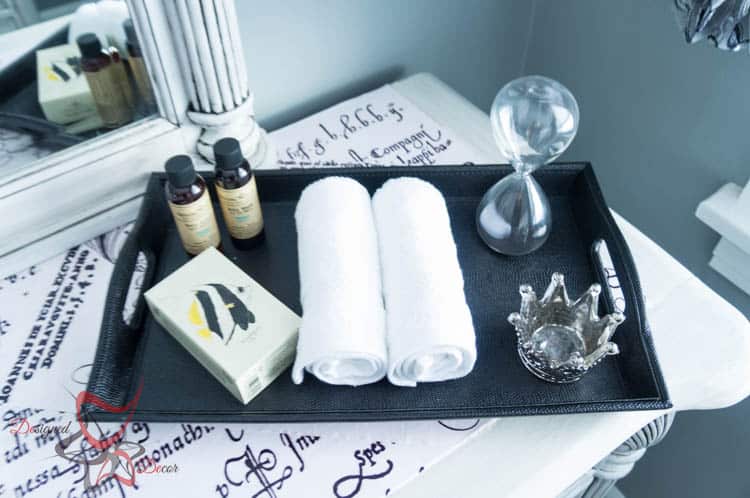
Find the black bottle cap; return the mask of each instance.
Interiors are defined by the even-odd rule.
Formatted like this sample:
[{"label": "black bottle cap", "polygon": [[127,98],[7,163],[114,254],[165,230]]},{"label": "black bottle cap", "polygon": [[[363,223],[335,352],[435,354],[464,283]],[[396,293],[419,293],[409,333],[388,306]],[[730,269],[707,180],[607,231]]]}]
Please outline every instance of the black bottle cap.
[{"label": "black bottle cap", "polygon": [[128,41],[134,44],[138,43],[137,37],[132,19],[128,18],[123,23],[123,28],[125,32]]},{"label": "black bottle cap", "polygon": [[102,54],[102,47],[99,38],[93,33],[86,33],[77,37],[76,41],[83,57],[96,57]]},{"label": "black bottle cap", "polygon": [[229,170],[236,169],[246,162],[241,150],[240,144],[236,139],[229,137],[221,139],[214,144],[213,149],[215,159],[216,167],[220,169]]},{"label": "black bottle cap", "polygon": [[169,183],[175,187],[181,188],[190,186],[195,182],[197,175],[191,158],[186,155],[176,155],[167,160],[165,165],[165,169]]}]

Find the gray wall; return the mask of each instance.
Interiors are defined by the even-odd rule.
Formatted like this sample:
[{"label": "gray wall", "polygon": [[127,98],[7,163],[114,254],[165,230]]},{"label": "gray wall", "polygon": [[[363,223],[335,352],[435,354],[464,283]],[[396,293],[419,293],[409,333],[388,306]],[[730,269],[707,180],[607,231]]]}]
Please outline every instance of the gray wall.
[{"label": "gray wall", "polygon": [[714,289],[750,317],[750,297],[706,265],[719,236],[694,216],[696,205],[729,180],[744,186],[750,175],[750,57],[748,53],[724,53],[706,44],[687,46],[678,30],[669,0],[612,1],[580,0],[573,2],[538,0],[536,6],[532,34],[525,70],[530,73],[541,73],[560,80],[577,96],[582,113],[578,137],[563,158],[592,160],[608,201],[611,205]]},{"label": "gray wall", "polygon": [[336,0],[268,2],[237,0],[237,9],[259,121],[270,130],[390,81],[424,70],[435,74],[481,108],[487,110],[501,84],[524,73],[540,73],[559,79],[578,97],[582,115],[579,135],[563,159],[592,161],[611,205],[742,311],[750,316],[750,298],[706,265],[718,236],[694,217],[695,206],[728,180],[744,185],[750,174],[750,142],[745,124],[750,114],[750,54],[726,54],[706,45],[686,46],[676,25],[669,0],[612,1],[590,0],[407,0]]},{"label": "gray wall", "polygon": [[280,2],[236,0],[251,85],[255,93],[259,120],[270,130],[342,100],[407,75],[423,71],[431,72],[483,107],[488,107],[500,83],[521,74],[531,14],[531,2],[503,0],[356,0],[287,0]]},{"label": "gray wall", "polygon": [[[729,180],[744,186],[750,175],[750,53],[729,54],[705,44],[689,46],[684,43],[671,10],[672,0],[607,1],[595,0],[537,0],[525,71],[557,77],[577,96],[581,110],[580,133],[564,158],[592,160],[609,203],[747,316],[750,315],[750,298],[706,265],[719,236],[693,216],[697,204]],[[750,482],[742,456],[750,453],[749,399],[729,409],[680,413],[668,437],[658,446],[648,451],[631,474],[618,485],[627,497],[750,497]],[[707,329],[706,335],[721,332]]]}]

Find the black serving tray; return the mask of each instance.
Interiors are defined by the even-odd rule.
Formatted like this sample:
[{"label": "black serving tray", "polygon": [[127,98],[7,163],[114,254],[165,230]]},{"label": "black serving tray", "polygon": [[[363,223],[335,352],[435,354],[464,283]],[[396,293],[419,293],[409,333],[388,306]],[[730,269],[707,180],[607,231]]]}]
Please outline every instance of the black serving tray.
[{"label": "black serving tray", "polygon": [[[152,175],[138,219],[120,255],[111,280],[97,351],[87,390],[109,404],[123,407],[142,389],[132,420],[186,422],[285,422],[460,418],[658,409],[671,407],[653,348],[636,271],[629,250],[604,201],[590,163],[547,165],[534,174],[549,196],[554,225],[547,243],[535,253],[517,258],[499,255],[486,248],[476,232],[474,220],[476,206],[487,189],[512,170],[507,166],[450,166],[257,171],[256,175],[265,219],[265,243],[254,249],[242,252],[234,248],[221,221],[224,254],[295,311],[301,315],[294,208],[302,190],[311,182],[332,174],[355,178],[373,193],[386,179],[402,176],[418,177],[435,185],[445,195],[477,336],[478,360],[472,373],[459,380],[422,384],[415,388],[396,387],[385,381],[355,388],[327,385],[308,375],[302,385],[294,385],[288,370],[250,403],[243,406],[152,318],[141,301],[132,325],[123,323],[122,310],[139,251],[148,261],[144,291],[187,261],[163,195],[164,175]],[[592,254],[592,243],[598,239],[606,240],[626,302],[626,320],[613,336],[622,354],[607,358],[577,383],[562,385],[549,384],[532,376],[521,364],[516,351],[516,336],[506,317],[520,306],[519,284],[530,283],[542,294],[554,270],[564,273],[570,296],[578,295],[600,279],[601,272]],[[119,420],[126,414],[101,409],[102,403],[86,405],[85,413],[99,420]],[[612,304],[602,292],[601,310],[611,312]],[[210,185],[213,175],[205,174]]]}]

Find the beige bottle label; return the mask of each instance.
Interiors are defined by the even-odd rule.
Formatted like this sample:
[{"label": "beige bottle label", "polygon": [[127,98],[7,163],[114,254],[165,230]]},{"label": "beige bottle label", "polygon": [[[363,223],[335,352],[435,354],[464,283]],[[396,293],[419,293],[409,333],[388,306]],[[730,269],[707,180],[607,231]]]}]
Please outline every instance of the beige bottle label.
[{"label": "beige bottle label", "polygon": [[132,111],[127,104],[126,99],[117,80],[117,72],[113,70],[112,64],[95,72],[84,72],[96,107],[99,115],[105,125],[109,127],[114,127],[122,125],[128,122],[132,119]]},{"label": "beige bottle label", "polygon": [[182,205],[169,202],[169,206],[174,218],[183,246],[188,253],[196,255],[209,247],[217,247],[220,243],[220,236],[209,194],[205,192],[199,199],[191,203]]},{"label": "beige bottle label", "polygon": [[148,106],[154,105],[154,96],[152,92],[151,85],[143,59],[140,57],[136,57],[130,56],[130,64],[139,93],[141,97]]},{"label": "beige bottle label", "polygon": [[135,109],[135,100],[132,88],[123,62],[119,61],[117,62],[113,62],[111,70],[119,87],[127,105],[131,109]]},{"label": "beige bottle label", "polygon": [[217,185],[216,188],[225,222],[230,233],[235,239],[247,239],[258,235],[263,228],[263,218],[254,175],[249,182],[237,189],[224,189]]}]

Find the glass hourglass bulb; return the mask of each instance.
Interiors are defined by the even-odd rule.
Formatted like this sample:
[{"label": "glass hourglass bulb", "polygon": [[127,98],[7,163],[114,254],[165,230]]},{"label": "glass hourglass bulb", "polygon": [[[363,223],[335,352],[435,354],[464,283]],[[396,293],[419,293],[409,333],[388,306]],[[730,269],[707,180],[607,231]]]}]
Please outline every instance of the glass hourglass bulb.
[{"label": "glass hourglass bulb", "polygon": [[506,176],[489,189],[478,206],[476,217],[477,228],[481,237],[488,246],[499,253],[510,255],[521,255],[530,253],[543,245],[550,233],[552,220],[547,196],[531,174],[534,170],[558,157],[571,143],[577,131],[579,119],[579,110],[575,99],[568,89],[555,80],[540,76],[527,76],[511,81],[499,91],[493,102],[490,115],[494,138],[501,153],[513,165],[515,172]]}]

